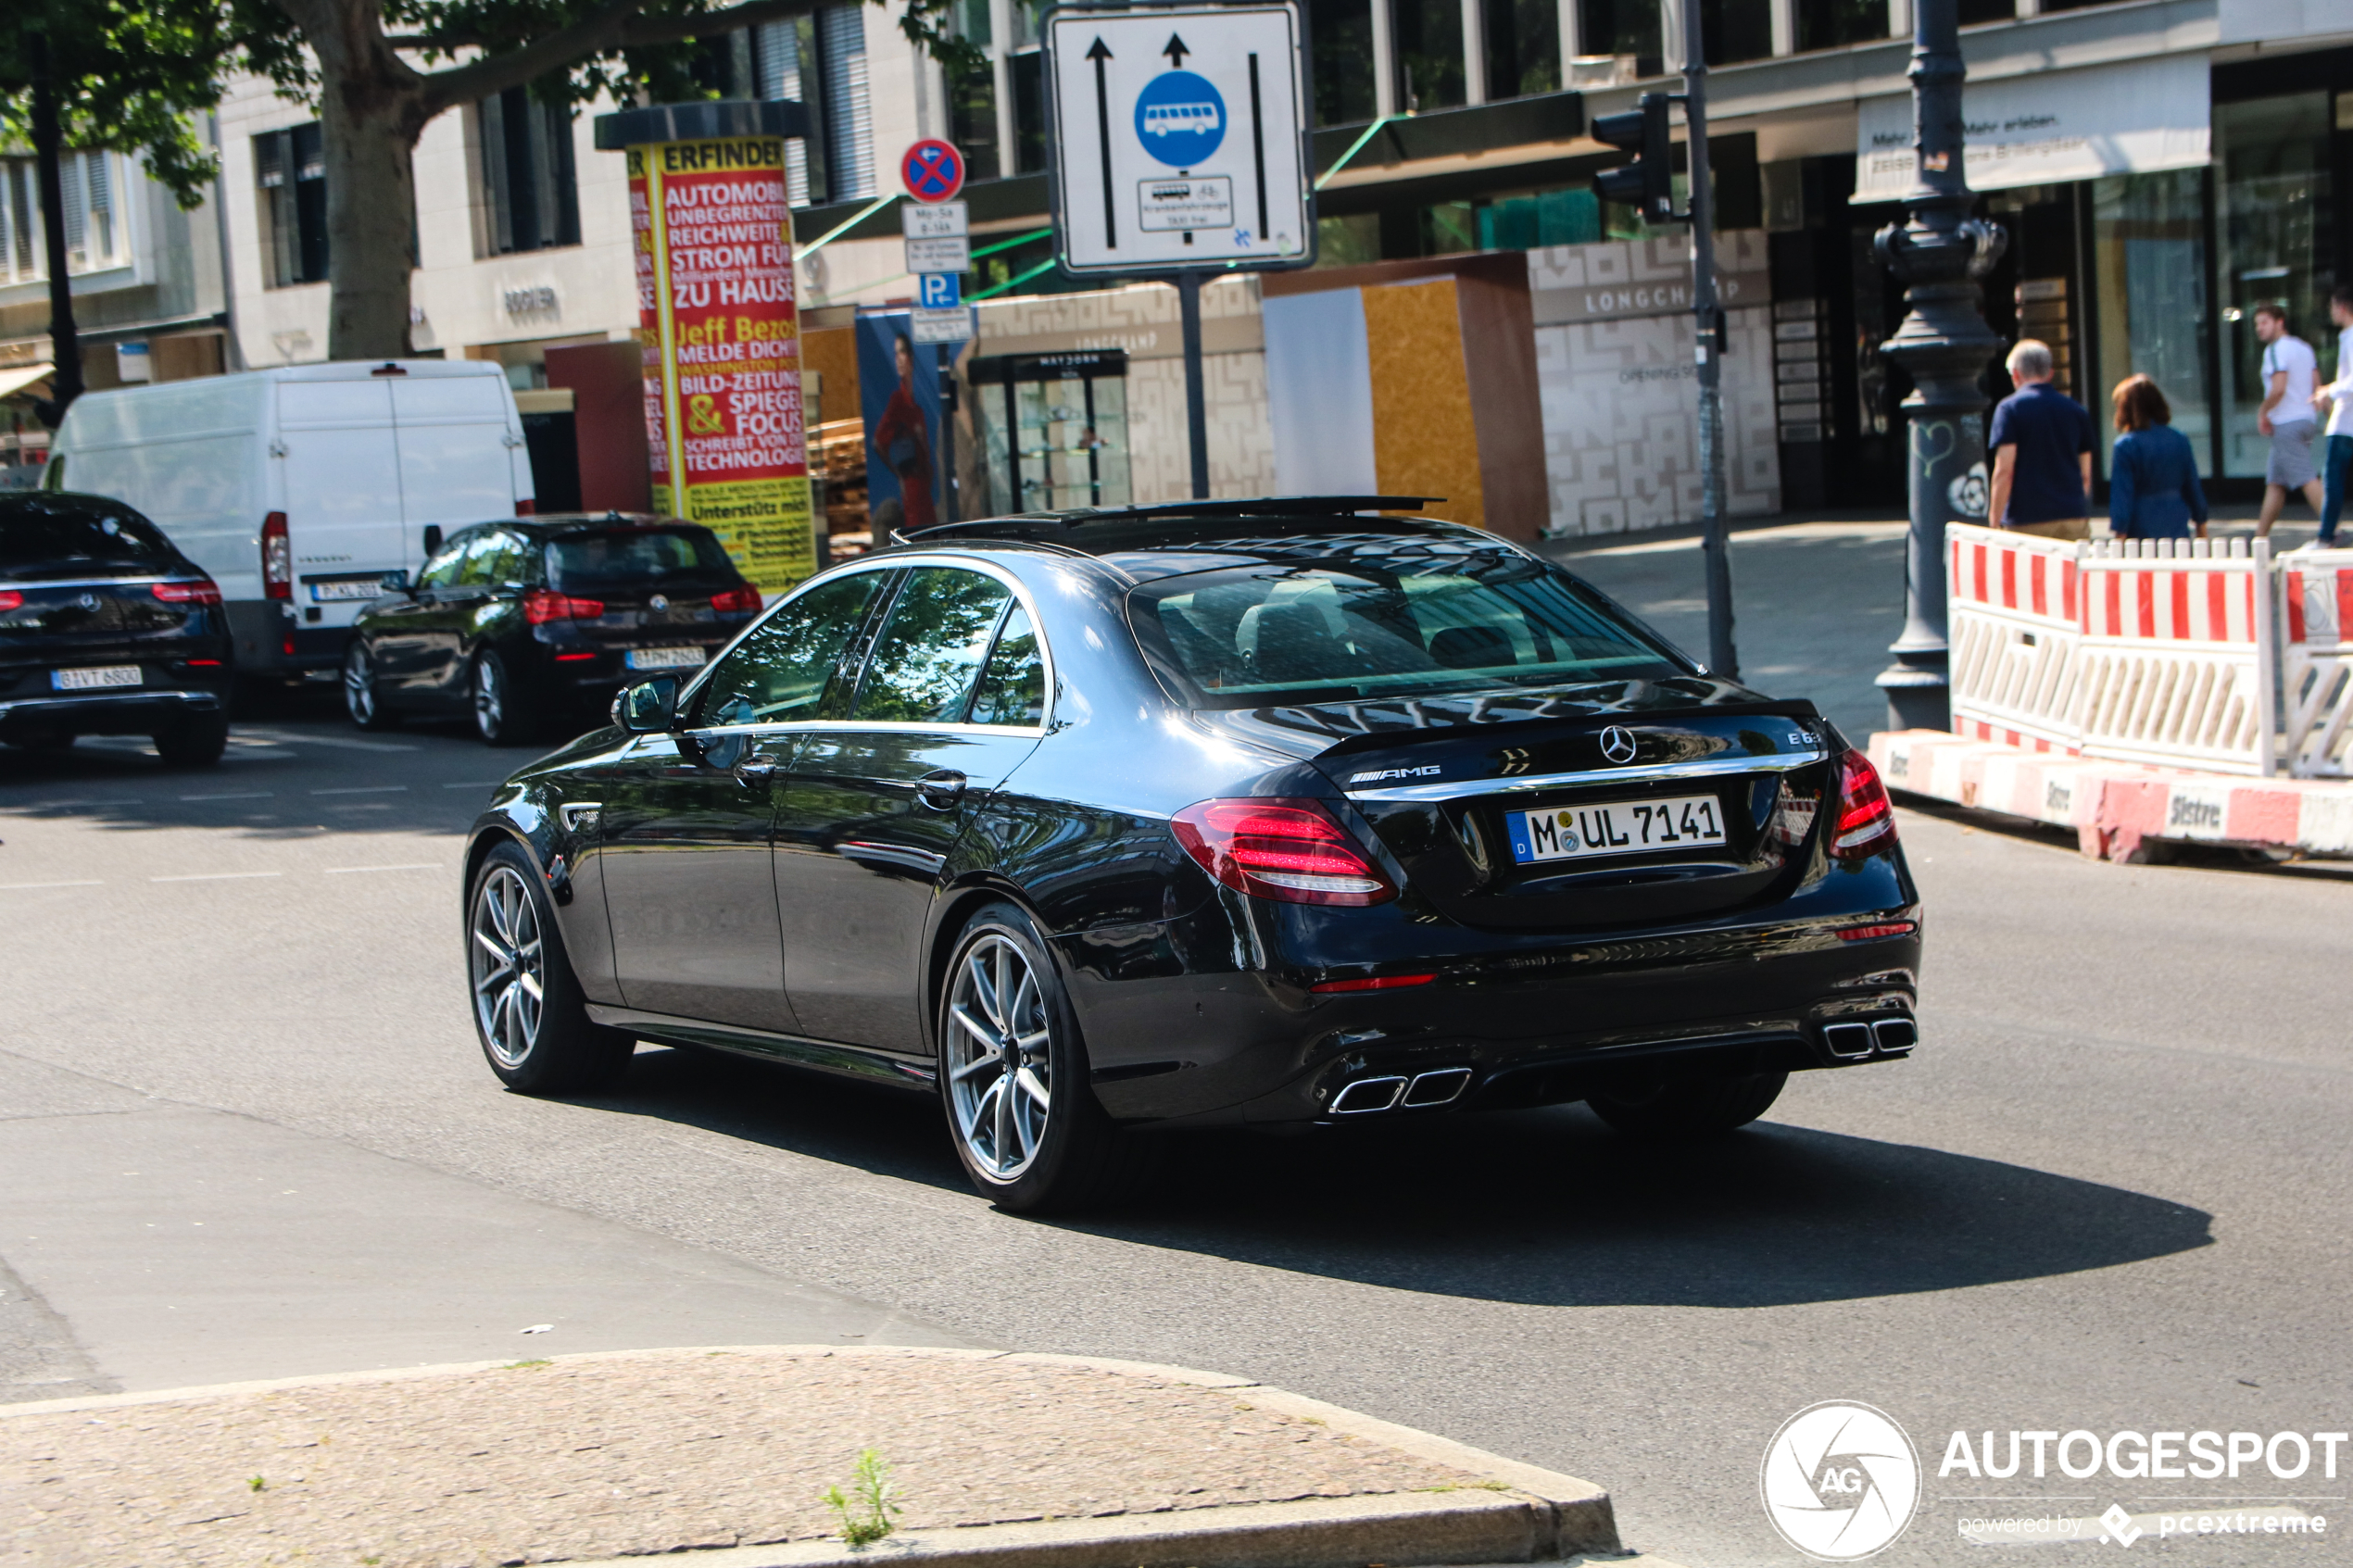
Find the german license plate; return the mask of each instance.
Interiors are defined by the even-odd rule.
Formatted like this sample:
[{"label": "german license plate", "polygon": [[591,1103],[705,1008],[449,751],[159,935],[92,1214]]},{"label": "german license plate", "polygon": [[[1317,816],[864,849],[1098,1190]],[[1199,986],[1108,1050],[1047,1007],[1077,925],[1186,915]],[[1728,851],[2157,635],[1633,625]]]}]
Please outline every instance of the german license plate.
[{"label": "german license plate", "polygon": [[309,582],[308,585],[311,599],[315,602],[372,601],[385,594],[384,577],[379,576]]},{"label": "german license plate", "polygon": [[1522,864],[1573,859],[1723,846],[1727,842],[1719,801],[1713,796],[1614,801],[1550,810],[1517,811],[1505,814],[1507,830],[1516,861]]},{"label": "german license plate", "polygon": [[69,668],[55,670],[52,673],[53,689],[66,691],[142,686],[144,681],[140,666],[128,666]]},{"label": "german license plate", "polygon": [[698,646],[633,648],[627,651],[624,661],[626,667],[633,670],[656,670],[699,666],[706,661],[705,650]]}]

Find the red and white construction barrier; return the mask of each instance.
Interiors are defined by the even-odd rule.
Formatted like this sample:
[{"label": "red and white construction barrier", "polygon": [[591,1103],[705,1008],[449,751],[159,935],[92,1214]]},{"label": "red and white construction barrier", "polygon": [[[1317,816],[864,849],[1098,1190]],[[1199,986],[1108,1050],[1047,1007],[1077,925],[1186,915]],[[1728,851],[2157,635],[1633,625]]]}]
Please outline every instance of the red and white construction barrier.
[{"label": "red and white construction barrier", "polygon": [[2290,771],[2298,777],[2344,778],[2353,775],[2347,754],[2353,728],[2353,550],[2293,553],[2281,560],[2281,598],[2284,609],[2282,691],[2284,698],[2285,758]]},{"label": "red and white construction barrier", "polygon": [[2233,777],[2107,762],[1926,730],[1874,734],[1868,753],[1893,789],[2074,829],[2083,854],[2120,861],[2146,859],[2151,844],[2176,841],[2289,851],[2328,858],[2353,857],[2353,782]]}]

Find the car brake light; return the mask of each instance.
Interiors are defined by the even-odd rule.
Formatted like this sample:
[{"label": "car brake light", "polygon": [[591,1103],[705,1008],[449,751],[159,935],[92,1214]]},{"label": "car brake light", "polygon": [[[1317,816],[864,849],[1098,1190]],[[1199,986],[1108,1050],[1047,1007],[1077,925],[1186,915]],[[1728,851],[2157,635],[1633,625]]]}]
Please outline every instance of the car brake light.
[{"label": "car brake light", "polygon": [[1863,858],[1895,843],[1896,826],[1888,795],[1875,768],[1861,751],[1850,749],[1841,758],[1836,816],[1830,846],[1831,854],[1842,858]]},{"label": "car brake light", "polygon": [[748,584],[739,587],[724,591],[713,596],[711,602],[714,611],[720,613],[757,613],[762,607],[762,596],[758,589]]},{"label": "car brake light", "polygon": [[1911,935],[1919,929],[1917,922],[1902,921],[1839,928],[1833,934],[1839,940],[1852,942]]},{"label": "car brake light", "polygon": [[21,593],[14,590],[0,590],[0,612],[14,610],[21,607],[24,601]]},{"label": "car brake light", "polygon": [[599,657],[598,652],[593,651],[567,652],[555,654],[556,660],[560,662],[568,662],[592,660]]},{"label": "car brake light", "polygon": [[292,599],[291,549],[285,512],[272,511],[266,516],[261,533],[261,566],[265,598]]},{"label": "car brake light", "polygon": [[162,602],[185,604],[201,607],[220,605],[222,601],[220,591],[212,580],[207,577],[192,582],[160,582],[152,585],[153,596]]},{"label": "car brake light", "polygon": [[515,515],[519,517],[528,517],[535,515],[535,498],[520,498],[515,503]]},{"label": "car brake light", "polygon": [[1324,807],[1312,799],[1214,799],[1191,805],[1173,816],[1171,829],[1185,850],[1222,884],[1253,897],[1296,903],[1351,906],[1374,905],[1394,897],[1396,889],[1386,875],[1362,853]]},{"label": "car brake light", "polygon": [[1309,986],[1311,993],[1323,994],[1360,992],[1424,985],[1434,982],[1438,976],[1433,972],[1411,973],[1327,981]]},{"label": "car brake light", "polygon": [[535,625],[568,620],[597,620],[604,615],[606,607],[602,601],[571,596],[544,588],[535,588],[526,592],[522,601],[526,622]]}]

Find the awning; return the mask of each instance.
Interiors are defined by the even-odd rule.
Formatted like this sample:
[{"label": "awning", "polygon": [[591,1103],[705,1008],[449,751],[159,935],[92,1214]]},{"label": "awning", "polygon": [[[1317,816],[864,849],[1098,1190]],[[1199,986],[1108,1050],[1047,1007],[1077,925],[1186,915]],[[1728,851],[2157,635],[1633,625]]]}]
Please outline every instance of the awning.
[{"label": "awning", "polygon": [[[2201,54],[2107,66],[2043,71],[1964,85],[1965,165],[1969,186],[1982,191],[2092,179],[2105,175],[2202,167],[2209,161],[2209,86],[2208,59]],[[1916,183],[1912,99],[1907,93],[1864,100],[1858,107],[1856,204],[1901,199]]]},{"label": "awning", "polygon": [[31,365],[0,370],[0,397],[7,396],[47,378],[54,372],[54,364],[39,363]]}]

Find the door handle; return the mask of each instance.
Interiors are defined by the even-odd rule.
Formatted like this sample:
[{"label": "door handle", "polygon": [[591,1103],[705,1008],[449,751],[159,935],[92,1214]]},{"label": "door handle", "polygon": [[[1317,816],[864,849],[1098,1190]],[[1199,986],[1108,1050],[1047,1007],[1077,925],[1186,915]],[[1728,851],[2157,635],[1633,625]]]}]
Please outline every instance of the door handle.
[{"label": "door handle", "polygon": [[942,769],[924,775],[916,784],[917,795],[924,804],[935,809],[945,811],[952,809],[960,800],[967,786],[967,776],[959,771]]},{"label": "door handle", "polygon": [[771,783],[776,775],[779,766],[778,760],[772,757],[755,754],[745,758],[736,764],[733,771],[738,782],[747,786],[758,786]]}]

